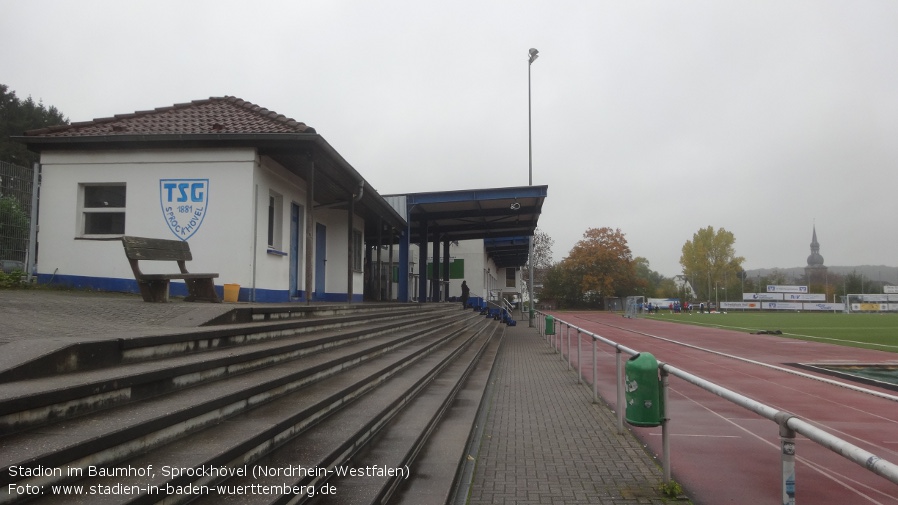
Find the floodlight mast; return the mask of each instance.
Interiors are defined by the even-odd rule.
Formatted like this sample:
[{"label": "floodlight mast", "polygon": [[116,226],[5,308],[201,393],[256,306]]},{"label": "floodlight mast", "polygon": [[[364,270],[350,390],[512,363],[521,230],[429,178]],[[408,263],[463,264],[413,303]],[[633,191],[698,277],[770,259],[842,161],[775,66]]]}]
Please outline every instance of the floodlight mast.
[{"label": "floodlight mast", "polygon": [[[533,186],[532,171],[532,117],[531,94],[531,75],[530,68],[532,64],[538,57],[539,51],[534,48],[529,49],[528,72],[528,138],[529,186]],[[535,227],[534,231],[530,238],[528,247],[529,279],[528,287],[529,309],[529,327],[534,327],[534,317],[535,313],[533,293],[534,274],[533,267],[533,242],[535,238]]]}]

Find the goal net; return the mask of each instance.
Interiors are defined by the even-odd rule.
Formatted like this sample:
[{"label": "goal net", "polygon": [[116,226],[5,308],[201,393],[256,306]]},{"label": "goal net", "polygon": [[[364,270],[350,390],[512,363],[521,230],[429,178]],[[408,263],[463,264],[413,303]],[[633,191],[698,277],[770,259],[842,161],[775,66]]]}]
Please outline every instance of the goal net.
[{"label": "goal net", "polygon": [[635,318],[642,313],[644,306],[645,300],[645,296],[630,296],[626,298],[626,307],[624,317],[629,318]]}]

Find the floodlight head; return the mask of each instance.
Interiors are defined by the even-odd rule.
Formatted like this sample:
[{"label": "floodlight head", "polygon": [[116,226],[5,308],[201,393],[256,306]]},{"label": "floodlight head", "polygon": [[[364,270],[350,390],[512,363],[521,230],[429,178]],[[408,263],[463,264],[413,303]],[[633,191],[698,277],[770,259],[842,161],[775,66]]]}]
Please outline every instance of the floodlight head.
[{"label": "floodlight head", "polygon": [[538,55],[539,51],[535,48],[531,48],[529,51],[530,58],[529,59],[529,63],[532,64],[538,57]]}]

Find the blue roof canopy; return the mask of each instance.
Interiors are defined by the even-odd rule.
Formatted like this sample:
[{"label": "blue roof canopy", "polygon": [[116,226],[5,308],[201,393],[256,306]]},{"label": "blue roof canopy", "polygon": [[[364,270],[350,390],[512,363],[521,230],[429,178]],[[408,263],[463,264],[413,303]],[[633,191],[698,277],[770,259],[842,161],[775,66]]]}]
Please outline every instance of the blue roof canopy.
[{"label": "blue roof canopy", "polygon": [[[414,244],[438,236],[440,241],[451,241],[483,239],[490,257],[502,268],[522,266],[527,260],[530,237],[534,234],[549,186],[529,186],[405,194],[411,240]],[[426,228],[427,237],[422,236]]]}]

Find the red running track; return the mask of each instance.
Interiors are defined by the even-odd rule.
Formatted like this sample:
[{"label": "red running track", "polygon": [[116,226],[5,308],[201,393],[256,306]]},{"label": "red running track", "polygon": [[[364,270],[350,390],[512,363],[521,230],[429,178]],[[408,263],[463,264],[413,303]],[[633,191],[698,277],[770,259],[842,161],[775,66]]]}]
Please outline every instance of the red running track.
[{"label": "red running track", "polygon": [[[862,363],[898,363],[898,354],[803,341],[781,337],[642,319],[628,319],[615,314],[595,312],[555,312],[552,316],[633,349],[654,354],[657,359],[777,409],[786,410],[828,432],[893,463],[898,463],[898,401],[872,395],[656,338],[662,338],[842,382],[846,381],[796,368],[789,363],[857,362]],[[779,431],[777,424],[671,375],[667,415],[670,419],[672,478],[684,486],[695,505],[742,504],[781,504],[781,472]],[[796,439],[796,504],[898,504],[898,486],[800,435]],[[609,346],[598,344],[599,395],[616,410],[615,351]],[[662,451],[661,428],[630,428],[660,460]],[[592,384],[592,341],[583,334],[581,372],[586,382]],[[577,368],[576,331],[571,331],[571,359]],[[566,325],[556,323],[556,331],[566,350]],[[861,384],[856,385],[898,398],[897,392]],[[715,314],[671,315],[671,317],[727,317]]]}]

